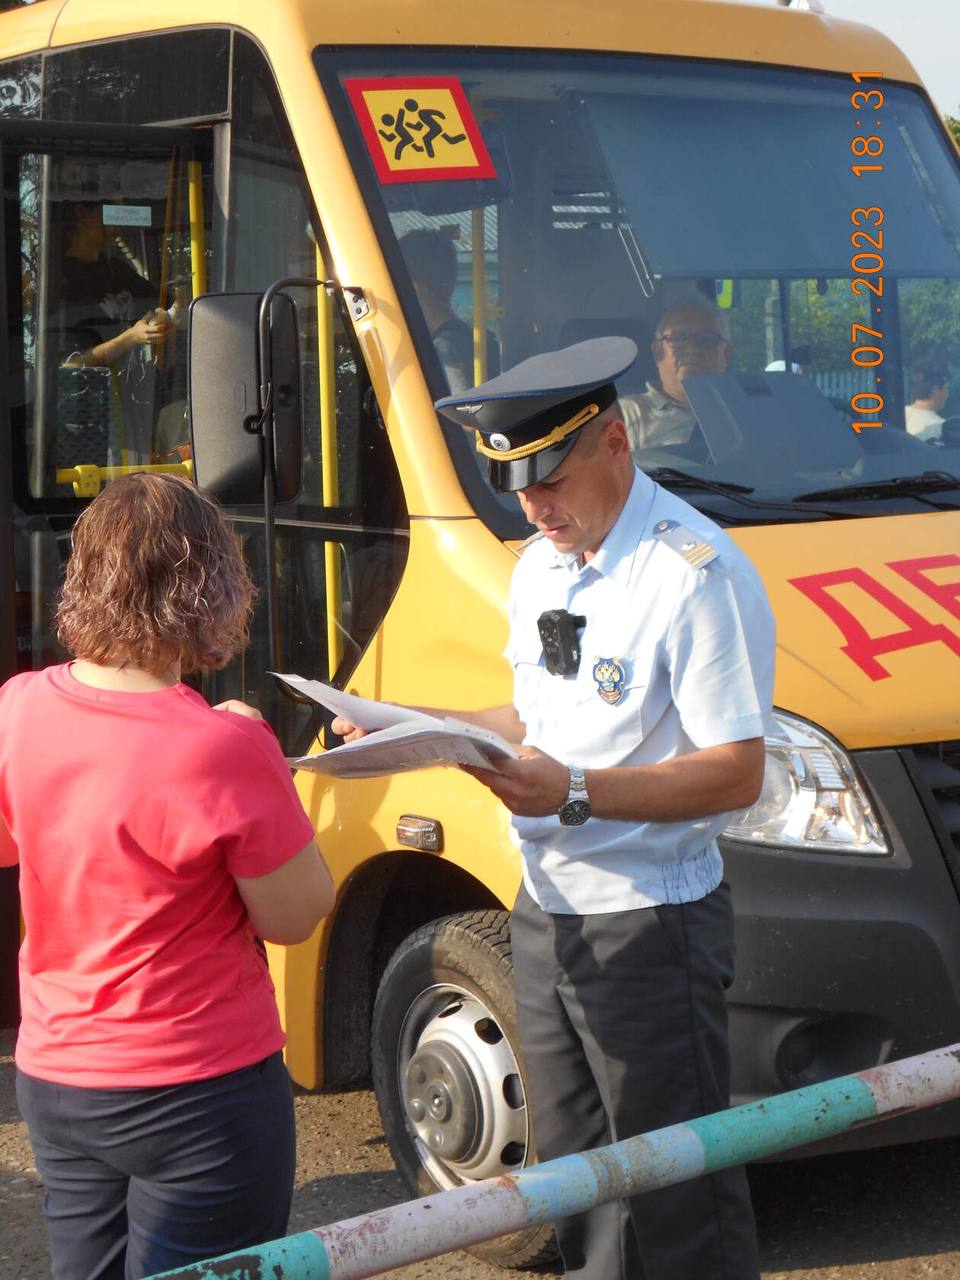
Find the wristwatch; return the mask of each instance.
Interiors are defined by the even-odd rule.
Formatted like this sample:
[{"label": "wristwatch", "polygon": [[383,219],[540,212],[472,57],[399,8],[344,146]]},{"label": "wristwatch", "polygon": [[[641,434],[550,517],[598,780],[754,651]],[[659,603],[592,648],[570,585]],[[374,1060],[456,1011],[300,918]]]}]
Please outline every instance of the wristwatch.
[{"label": "wristwatch", "polygon": [[558,814],[561,825],[568,826],[578,826],[583,824],[590,818],[592,811],[586,786],[584,770],[570,765],[569,770],[569,789],[566,799],[559,809]]}]

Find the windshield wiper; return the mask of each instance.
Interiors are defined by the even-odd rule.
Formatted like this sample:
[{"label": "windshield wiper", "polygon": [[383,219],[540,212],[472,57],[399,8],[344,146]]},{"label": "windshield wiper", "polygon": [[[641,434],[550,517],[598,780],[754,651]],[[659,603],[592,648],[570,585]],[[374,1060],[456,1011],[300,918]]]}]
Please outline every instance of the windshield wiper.
[{"label": "windshield wiper", "polygon": [[711,480],[671,467],[657,467],[645,472],[653,481],[659,482],[667,480],[679,488],[693,488],[709,490],[732,495],[753,493],[755,488],[724,480]]},{"label": "windshield wiper", "polygon": [[960,488],[960,479],[947,471],[929,470],[916,475],[856,483],[804,493],[794,498],[793,502],[818,501],[831,501],[835,498],[870,499],[888,496],[911,496]]},{"label": "windshield wiper", "polygon": [[[658,467],[644,472],[647,476],[658,483],[663,482],[674,488],[687,489],[701,489],[722,494],[738,504],[754,509],[774,509],[796,511],[802,499],[783,500],[771,499],[753,499],[745,495],[755,492],[755,488],[724,480],[711,480],[671,467]],[[803,510],[835,519],[842,516],[859,517],[862,513],[855,511],[827,510],[813,506],[804,506]]]}]

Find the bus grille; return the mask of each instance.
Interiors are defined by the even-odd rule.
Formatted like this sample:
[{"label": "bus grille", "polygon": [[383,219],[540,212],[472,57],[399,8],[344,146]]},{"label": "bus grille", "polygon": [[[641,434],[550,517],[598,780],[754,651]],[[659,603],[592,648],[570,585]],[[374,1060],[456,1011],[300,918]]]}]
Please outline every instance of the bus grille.
[{"label": "bus grille", "polygon": [[960,891],[960,740],[917,746],[903,752],[907,765],[926,809],[954,882]]}]

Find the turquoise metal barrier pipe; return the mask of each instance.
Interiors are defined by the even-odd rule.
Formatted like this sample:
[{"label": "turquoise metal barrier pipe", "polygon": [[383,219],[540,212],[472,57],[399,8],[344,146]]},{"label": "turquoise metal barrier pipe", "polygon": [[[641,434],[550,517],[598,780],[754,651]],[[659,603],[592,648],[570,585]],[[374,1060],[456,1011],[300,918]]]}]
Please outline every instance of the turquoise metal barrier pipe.
[{"label": "turquoise metal barrier pipe", "polygon": [[473,1183],[162,1274],[169,1280],[358,1280],[582,1210],[597,1204],[684,1181],[960,1096],[960,1043],[945,1048],[630,1138],[609,1146],[539,1164],[514,1175]]}]

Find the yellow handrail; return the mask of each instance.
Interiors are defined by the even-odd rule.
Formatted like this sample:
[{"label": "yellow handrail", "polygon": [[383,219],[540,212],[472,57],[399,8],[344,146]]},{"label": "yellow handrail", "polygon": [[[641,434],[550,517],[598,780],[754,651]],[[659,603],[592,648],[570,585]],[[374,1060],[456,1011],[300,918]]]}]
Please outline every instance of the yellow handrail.
[{"label": "yellow handrail", "polygon": [[148,464],[102,467],[95,464],[78,464],[73,467],[56,470],[56,484],[72,484],[76,496],[82,498],[97,496],[104,482],[125,475],[144,472],[156,474],[167,473],[180,474],[192,478],[193,471],[192,462],[188,460],[177,463],[165,464]]},{"label": "yellow handrail", "polygon": [[475,385],[479,385],[487,379],[487,345],[486,340],[487,318],[484,208],[473,209],[471,214],[473,327],[474,367]]},{"label": "yellow handrail", "polygon": [[206,272],[205,239],[202,181],[202,167],[200,161],[192,160],[187,164],[191,249],[192,295],[195,299],[206,292]]},{"label": "yellow handrail", "polygon": [[[336,374],[334,358],[334,318],[332,298],[323,287],[317,289],[318,345],[318,368],[322,494],[324,507],[337,507],[340,503],[338,446],[336,411]],[[333,676],[340,664],[343,652],[342,583],[339,543],[327,540],[324,544],[328,675]],[[317,279],[326,279],[326,268],[318,245],[316,252]]]}]

